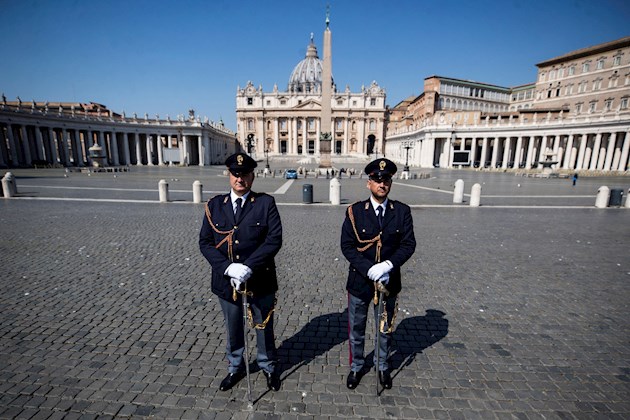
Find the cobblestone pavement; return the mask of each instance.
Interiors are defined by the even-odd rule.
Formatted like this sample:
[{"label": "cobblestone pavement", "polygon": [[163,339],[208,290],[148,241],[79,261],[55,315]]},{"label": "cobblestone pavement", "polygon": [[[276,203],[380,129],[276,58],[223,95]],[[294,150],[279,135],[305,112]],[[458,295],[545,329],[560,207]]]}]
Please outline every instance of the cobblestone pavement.
[{"label": "cobblestone pavement", "polygon": [[[495,419],[555,419],[628,418],[630,414],[630,259],[630,210],[593,208],[597,188],[601,185],[628,187],[628,178],[580,179],[574,189],[567,180],[524,179],[513,175],[439,171],[432,180],[397,181],[391,196],[416,205],[412,210],[418,250],[404,268],[393,356],[394,386],[376,398],[374,372],[367,374],[357,389],[347,390],[348,354],[345,280],[347,265],[338,246],[345,206],[326,206],[328,182],[324,179],[296,180],[285,193],[276,195],[284,228],[284,245],[277,258],[280,283],[275,334],[283,371],[281,391],[267,392],[264,377],[253,367],[254,410],[247,410],[245,380],[226,393],[217,389],[226,372],[224,332],[219,304],[209,290],[209,267],[196,246],[204,206],[190,203],[192,181],[201,177],[206,192],[225,190],[226,182],[217,168],[149,168],[116,176],[72,174],[66,179],[60,171],[39,172],[17,171],[19,199],[0,199],[0,418],[99,418],[318,419],[322,418]],[[483,207],[449,206],[453,198],[446,192],[457,178],[465,178],[467,193],[473,181],[483,183],[484,192],[497,197],[482,199]],[[342,196],[346,202],[366,197],[365,180],[342,180]],[[157,180],[164,178],[170,183],[176,203],[157,204]],[[253,189],[273,193],[287,181],[276,178],[258,178]],[[301,205],[303,183],[312,183],[316,205]],[[92,201],[31,200],[44,197],[92,198]],[[498,207],[504,205],[520,206],[524,200],[534,208]],[[372,324],[368,324],[368,343],[373,343]],[[141,203],[124,200],[153,200]]]}]

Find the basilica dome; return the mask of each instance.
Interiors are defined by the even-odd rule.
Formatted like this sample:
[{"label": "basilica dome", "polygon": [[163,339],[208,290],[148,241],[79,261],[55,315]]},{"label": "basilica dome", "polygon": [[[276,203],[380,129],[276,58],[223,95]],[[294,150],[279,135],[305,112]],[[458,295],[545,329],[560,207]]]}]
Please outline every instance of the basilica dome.
[{"label": "basilica dome", "polygon": [[313,41],[313,35],[307,48],[306,57],[296,65],[290,77],[288,85],[288,91],[295,93],[321,93],[322,77],[322,70],[323,64],[318,56],[317,49]]}]

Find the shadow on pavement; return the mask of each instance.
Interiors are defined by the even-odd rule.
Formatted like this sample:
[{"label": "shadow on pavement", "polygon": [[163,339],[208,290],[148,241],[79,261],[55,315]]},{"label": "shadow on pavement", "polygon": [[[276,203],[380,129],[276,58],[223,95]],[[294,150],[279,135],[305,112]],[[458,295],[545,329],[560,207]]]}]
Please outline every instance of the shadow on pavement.
[{"label": "shadow on pavement", "polygon": [[398,325],[393,333],[393,344],[392,348],[397,351],[391,355],[390,364],[390,368],[397,371],[395,375],[405,367],[410,365],[414,360],[417,354],[441,340],[448,334],[448,320],[443,316],[447,315],[441,311],[432,309],[428,309],[425,316],[419,316],[406,318]]},{"label": "shadow on pavement", "polygon": [[282,372],[287,372],[283,379],[289,376],[301,366],[309,363],[316,358],[326,353],[334,347],[348,339],[348,325],[347,310],[339,313],[331,313],[318,316],[309,321],[301,330],[291,337],[283,341],[278,350],[278,358]]}]

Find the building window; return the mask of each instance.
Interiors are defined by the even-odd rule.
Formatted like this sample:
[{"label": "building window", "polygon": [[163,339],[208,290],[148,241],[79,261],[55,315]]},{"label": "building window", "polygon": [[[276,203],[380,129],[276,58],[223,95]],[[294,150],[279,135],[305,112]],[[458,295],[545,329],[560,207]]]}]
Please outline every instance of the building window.
[{"label": "building window", "polygon": [[620,105],[620,109],[624,110],[628,108],[628,98],[626,97],[622,98],[621,97]]},{"label": "building window", "polygon": [[589,103],[589,111],[590,113],[594,113],[596,110],[596,102],[594,101]]},{"label": "building window", "polygon": [[352,103],[353,106],[356,106],[357,105],[357,101],[355,100],[353,100]]},{"label": "building window", "polygon": [[549,79],[550,81],[555,79],[556,73],[556,71],[554,70],[552,70],[549,75]]},{"label": "building window", "polygon": [[604,105],[605,111],[610,111],[612,109],[613,101],[612,99],[607,99],[605,102],[605,107]]},{"label": "building window", "polygon": [[249,97],[247,99],[247,105],[253,105],[253,98]]},{"label": "building window", "polygon": [[376,98],[371,98],[370,100],[370,104],[371,106],[375,106],[376,104]]},{"label": "building window", "polygon": [[582,112],[582,105],[584,104],[580,103],[577,103],[576,105],[575,112],[578,114]]},{"label": "building window", "polygon": [[545,73],[541,73],[540,76],[539,81],[543,82],[544,80],[545,82]]},{"label": "building window", "polygon": [[582,69],[582,73],[586,73],[588,72],[590,68],[590,63],[588,62],[584,62],[586,63],[583,63]]},{"label": "building window", "polygon": [[335,122],[336,130],[338,131],[342,131],[343,127],[343,120],[339,119],[336,119]]},{"label": "building window", "polygon": [[315,130],[315,119],[313,118],[309,118],[307,121],[308,126],[308,130]]},{"label": "building window", "polygon": [[286,100],[282,99],[280,102],[281,105],[286,105]]},{"label": "building window", "polygon": [[287,120],[285,119],[281,119],[280,118],[279,123],[280,130],[286,130],[287,128]]},{"label": "building window", "polygon": [[597,62],[597,69],[600,70],[604,68],[604,58],[600,58]]},{"label": "building window", "polygon": [[573,76],[575,73],[575,69],[576,67],[577,66],[573,65],[569,67],[568,74],[569,76]]},{"label": "building window", "polygon": [[250,118],[250,119],[247,120],[247,129],[250,130],[254,130],[254,120]]},{"label": "building window", "polygon": [[372,131],[376,130],[376,124],[375,120],[371,119],[369,122],[369,130]]},{"label": "building window", "polygon": [[343,100],[337,100],[337,105],[342,106],[343,104]]},{"label": "building window", "polygon": [[269,106],[271,105],[271,101],[270,100],[266,100],[266,105]]},{"label": "building window", "polygon": [[622,56],[619,55],[615,56],[613,62],[613,66],[619,66],[621,63],[621,57]]},{"label": "building window", "polygon": [[558,70],[558,78],[562,78],[564,75],[564,69],[565,71],[564,67]]}]

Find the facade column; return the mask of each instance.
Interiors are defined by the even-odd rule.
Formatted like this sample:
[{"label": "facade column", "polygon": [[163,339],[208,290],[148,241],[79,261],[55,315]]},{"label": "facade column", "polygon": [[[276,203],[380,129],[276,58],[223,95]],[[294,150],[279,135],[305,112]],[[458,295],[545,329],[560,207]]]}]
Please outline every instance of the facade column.
[{"label": "facade column", "polygon": [[618,165],[617,170],[621,171],[625,171],[628,165],[627,166],[628,157],[630,149],[630,131],[629,131],[625,133],[624,138],[621,154],[620,160]]},{"label": "facade column", "polygon": [[117,137],[117,133],[112,130],[110,136],[110,141],[111,161],[113,166],[118,166],[120,165],[118,148]]},{"label": "facade column", "polygon": [[9,167],[8,158],[8,151],[6,148],[6,139],[4,133],[4,129],[1,125],[0,128],[0,167]]},{"label": "facade column", "polygon": [[582,134],[580,140],[580,144],[579,149],[576,166],[576,170],[582,170],[584,165],[585,156],[588,139],[588,134]]},{"label": "facade column", "polygon": [[601,133],[597,133],[596,136],[595,141],[592,152],[589,169],[592,170],[596,170],[598,161],[600,145],[601,145],[601,137],[602,137]]},{"label": "facade column", "polygon": [[150,134],[146,134],[146,139],[145,143],[146,145],[147,165],[150,166],[154,166],[153,161],[152,140],[152,135]]},{"label": "facade column", "polygon": [[207,139],[202,131],[201,135],[197,135],[198,151],[198,162],[199,160],[198,166],[204,166],[204,165],[206,161],[206,157],[209,152],[209,147]]},{"label": "facade column", "polygon": [[188,136],[186,135],[182,135],[181,142],[180,155],[181,159],[180,159],[182,164],[186,166],[188,166],[189,159],[188,156]]},{"label": "facade column", "polygon": [[16,142],[15,141],[14,133],[13,132],[13,128],[11,124],[7,124],[7,133],[10,150],[11,159],[14,167],[18,167],[20,162],[19,161]]},{"label": "facade column", "polygon": [[477,146],[477,138],[473,136],[471,140],[471,146],[470,157],[471,167],[473,167],[476,160]]},{"label": "facade column", "polygon": [[306,118],[302,118],[302,124],[303,144],[303,153],[304,155],[308,155],[309,145],[307,127],[307,122],[308,122]]},{"label": "facade column", "polygon": [[74,165],[80,167],[84,166],[83,153],[81,138],[81,133],[79,129],[75,129],[73,132],[73,136],[71,137],[72,141],[72,153]]},{"label": "facade column", "polygon": [[134,133],[134,140],[136,152],[136,157],[137,161],[136,164],[137,166],[141,166],[143,165],[142,160],[142,153],[140,141],[140,133]]},{"label": "facade column", "polygon": [[613,132],[609,134],[608,142],[608,146],[606,151],[605,162],[603,168],[604,171],[610,171],[615,151],[616,139],[617,132]]},{"label": "facade column", "polygon": [[276,116],[273,120],[274,130],[274,149],[276,154],[280,155],[281,153],[280,143],[279,136],[279,121],[277,117]]},{"label": "facade column", "polygon": [[554,138],[552,147],[553,155],[555,159],[560,164],[556,164],[556,169],[557,168],[561,167],[560,162],[562,162],[563,152],[563,148],[561,147],[562,139],[562,135],[555,135]]},{"label": "facade column", "polygon": [[568,137],[564,160],[562,167],[564,169],[572,169],[572,165],[571,161],[573,160],[572,158],[574,154],[573,147],[573,143],[574,135],[570,134]]},{"label": "facade column", "polygon": [[530,169],[532,168],[533,150],[534,143],[534,139],[531,135],[529,136],[528,137],[528,145],[527,149],[526,162],[525,169]]},{"label": "facade column", "polygon": [[124,157],[125,165],[130,165],[130,155],[129,140],[128,133],[124,131],[123,136],[123,153]]}]

